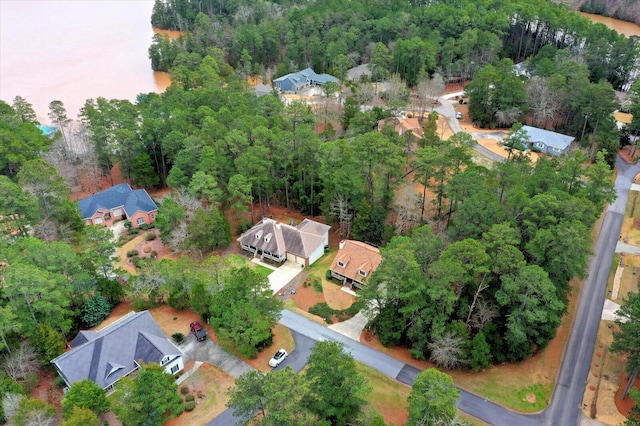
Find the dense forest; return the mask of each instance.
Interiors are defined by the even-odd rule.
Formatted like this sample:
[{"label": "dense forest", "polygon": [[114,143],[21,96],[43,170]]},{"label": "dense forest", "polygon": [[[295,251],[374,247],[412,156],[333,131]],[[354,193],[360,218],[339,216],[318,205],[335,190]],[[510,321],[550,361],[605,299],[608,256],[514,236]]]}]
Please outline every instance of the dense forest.
[{"label": "dense forest", "polygon": [[[362,294],[369,303],[370,327],[386,345],[405,345],[417,359],[430,359],[444,368],[483,368],[491,363],[523,360],[549,343],[566,309],[572,277],[583,275],[590,249],[590,229],[614,195],[611,166],[619,147],[640,129],[637,118],[626,133],[617,131],[609,114],[617,107],[614,89],[626,85],[636,65],[638,45],[549,2],[429,2],[379,1],[374,9],[362,1],[258,2],[204,1],[155,2],[153,24],[189,31],[175,42],[157,35],[149,51],[154,68],[170,70],[173,84],[163,93],[140,94],[136,101],[87,99],[77,124],[70,121],[61,102],[51,102],[49,118],[61,130],[53,140],[42,136],[30,103],[18,96],[11,106],[0,101],[0,212],[2,237],[0,241],[0,332],[4,372],[22,358],[29,367],[0,378],[0,395],[25,394],[34,387],[36,371],[64,349],[64,343],[80,328],[98,324],[124,296],[141,309],[164,303],[179,309],[191,308],[216,326],[220,335],[249,358],[268,342],[281,305],[269,292],[265,280],[209,254],[230,243],[233,231],[244,231],[276,205],[311,216],[323,215],[341,236],[381,246],[383,261]],[[188,255],[174,261],[147,261],[123,288],[111,261],[116,246],[108,229],[84,226],[70,192],[81,189],[81,176],[92,181],[110,174],[115,165],[134,187],[171,187],[172,193],[161,202],[156,225],[163,243]],[[374,132],[380,119],[396,120],[401,109],[424,104],[447,82],[472,79],[467,88],[470,115],[479,126],[513,127],[504,145],[511,151],[508,160],[488,168],[473,163],[474,138],[464,131],[442,140],[436,112],[421,118],[425,137],[399,136],[390,125]],[[256,96],[245,77],[257,74],[276,76],[308,65],[343,77],[347,67],[369,61],[374,81],[390,80],[385,93],[372,92],[370,82],[362,81],[325,89],[320,109],[296,100],[285,105],[276,94]],[[522,154],[521,122],[565,131],[581,139],[574,152],[559,158],[541,158],[534,164]],[[631,87],[630,110],[640,117],[640,84]],[[324,104],[338,90],[345,99],[335,113]],[[255,342],[238,340],[239,329],[252,328]],[[526,59],[526,74],[517,76],[512,63]],[[231,321],[230,314],[242,311],[243,322]],[[245,295],[260,295],[259,303]]]}]

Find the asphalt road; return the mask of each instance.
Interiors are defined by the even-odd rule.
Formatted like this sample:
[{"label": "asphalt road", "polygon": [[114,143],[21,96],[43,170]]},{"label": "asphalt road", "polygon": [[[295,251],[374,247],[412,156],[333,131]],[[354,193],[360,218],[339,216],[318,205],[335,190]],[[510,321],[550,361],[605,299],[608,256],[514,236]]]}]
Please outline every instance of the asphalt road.
[{"label": "asphalt road", "polygon": [[[588,276],[581,291],[575,318],[549,407],[541,413],[526,415],[513,412],[486,399],[463,390],[457,403],[459,409],[492,425],[501,426],[557,425],[570,426],[578,425],[582,416],[580,408],[603,307],[608,274],[618,240],[630,187],[636,174],[640,173],[640,165],[630,165],[618,157],[616,163],[618,172],[615,184],[618,199],[608,207],[589,266]],[[297,372],[303,368],[315,341],[332,340],[341,342],[354,359],[406,384],[412,385],[419,370],[288,310],[283,310],[280,323],[291,329],[296,343],[296,348],[278,369],[290,364]],[[229,426],[237,423],[232,411],[228,410],[207,425]]]},{"label": "asphalt road", "polygon": [[[458,119],[455,118],[455,109],[451,103],[451,100],[440,96],[439,101],[440,105],[435,109],[437,112],[445,117],[451,129],[454,133],[462,132],[463,130]],[[483,156],[486,157],[495,162],[504,162],[505,158],[497,154],[477,143],[473,146],[473,149]]]}]

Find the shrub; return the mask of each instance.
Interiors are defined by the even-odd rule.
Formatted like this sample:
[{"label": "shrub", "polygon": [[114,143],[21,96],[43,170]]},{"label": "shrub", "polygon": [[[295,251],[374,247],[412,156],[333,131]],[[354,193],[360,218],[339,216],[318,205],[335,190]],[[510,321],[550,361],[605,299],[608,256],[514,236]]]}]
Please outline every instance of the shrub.
[{"label": "shrub", "polygon": [[127,220],[127,221],[124,222],[124,227],[129,230],[132,230],[132,222]]},{"label": "shrub", "polygon": [[145,236],[145,241],[151,241],[156,239],[157,237],[155,233],[153,232],[149,233],[148,232]]},{"label": "shrub", "polygon": [[192,400],[186,402],[184,408],[185,406],[185,411],[190,412],[194,410],[196,404],[194,400]]},{"label": "shrub", "polygon": [[140,231],[141,230],[137,228],[133,228],[129,230],[130,235],[137,235]]},{"label": "shrub", "polygon": [[309,287],[311,285],[311,281],[308,277],[303,283],[303,287]]},{"label": "shrub", "polygon": [[314,279],[313,283],[314,289],[318,292],[322,292],[323,290],[322,284],[316,279]]},{"label": "shrub", "polygon": [[195,399],[195,396],[192,394],[187,394],[185,398],[186,403],[187,402],[196,400]]},{"label": "shrub", "polygon": [[[181,394],[186,395],[189,393],[189,387],[187,386],[182,386],[180,389]],[[175,336],[175,334],[182,334],[180,333],[176,333],[171,337]],[[183,334],[182,336],[184,337]]]},{"label": "shrub", "polygon": [[331,270],[328,269],[325,274],[325,278],[328,280],[331,280],[332,278],[332,274]]},{"label": "shrub", "polygon": [[[172,337],[175,342],[179,344],[181,344],[185,339],[185,335],[182,333],[178,332],[173,334],[172,333]],[[181,390],[187,387],[184,387],[180,390],[183,391]],[[187,388],[187,392],[188,392],[188,388]]]},{"label": "shrub", "polygon": [[157,259],[157,251],[153,250],[150,253],[150,257],[155,259],[156,257]]},{"label": "shrub", "polygon": [[326,322],[330,324],[333,322],[332,317],[335,311],[331,308],[330,308],[326,302],[321,302],[316,304],[309,309],[309,312],[315,315],[322,317]]},{"label": "shrub", "polygon": [[139,255],[139,251],[134,249],[127,252],[126,255],[129,258],[134,257]]}]

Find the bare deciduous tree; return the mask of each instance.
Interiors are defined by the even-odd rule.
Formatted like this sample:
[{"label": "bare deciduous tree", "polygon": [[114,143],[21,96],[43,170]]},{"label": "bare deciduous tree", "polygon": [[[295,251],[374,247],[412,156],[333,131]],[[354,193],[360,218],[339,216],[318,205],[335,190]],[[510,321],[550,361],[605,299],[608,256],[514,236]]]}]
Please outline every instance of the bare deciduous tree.
[{"label": "bare deciduous tree", "polygon": [[438,96],[442,93],[445,87],[445,83],[442,75],[435,73],[432,77],[423,79],[417,85],[416,91],[418,102],[417,108],[418,118],[422,121],[424,117],[423,117],[428,105],[437,100]]},{"label": "bare deciduous tree", "polygon": [[6,393],[2,399],[2,407],[4,411],[4,415],[7,420],[11,424],[11,420],[14,416],[19,406],[20,402],[24,397],[23,395],[15,393]]},{"label": "bare deciduous tree", "polygon": [[395,223],[396,234],[407,234],[414,226],[420,222],[421,217],[422,196],[414,190],[413,186],[409,185],[405,185],[397,194],[394,200],[393,210],[396,214]]},{"label": "bare deciduous tree", "polygon": [[498,316],[498,313],[495,307],[490,303],[483,299],[479,299],[476,305],[476,307],[471,318],[470,325],[475,329],[479,330]]},{"label": "bare deciduous tree", "polygon": [[430,360],[439,367],[447,369],[454,369],[467,362],[462,358],[463,348],[463,339],[454,335],[452,332],[446,332],[444,336],[427,345],[431,351]]},{"label": "bare deciduous tree", "polygon": [[506,126],[510,126],[518,120],[521,114],[521,110],[516,107],[512,107],[505,110],[500,110],[496,112],[496,118],[499,125]]},{"label": "bare deciduous tree", "polygon": [[188,225],[186,221],[181,221],[173,228],[171,232],[168,240],[168,244],[174,252],[180,251],[185,246],[185,242],[189,235],[187,228]]},{"label": "bare deciduous tree", "polygon": [[5,357],[2,363],[2,370],[15,381],[18,382],[26,381],[29,377],[29,375],[37,375],[40,370],[40,365],[37,353],[27,341],[23,341],[18,348]]},{"label": "bare deciduous tree", "polygon": [[174,192],[173,197],[174,201],[181,206],[184,210],[185,218],[187,222],[192,219],[199,208],[202,208],[202,203],[194,196],[188,193],[186,189],[181,188]]},{"label": "bare deciduous tree", "polygon": [[529,112],[531,112],[532,124],[538,127],[544,127],[548,121],[553,120],[556,116],[558,111],[559,105],[556,93],[552,92],[549,88],[548,83],[548,79],[538,76],[534,76],[529,80],[527,85],[528,103]]},{"label": "bare deciduous tree", "polygon": [[348,197],[344,195],[336,194],[330,206],[330,214],[336,218],[337,218],[340,225],[339,233],[340,239],[344,239],[349,238],[351,230],[351,226],[353,214],[350,211],[349,206]]}]

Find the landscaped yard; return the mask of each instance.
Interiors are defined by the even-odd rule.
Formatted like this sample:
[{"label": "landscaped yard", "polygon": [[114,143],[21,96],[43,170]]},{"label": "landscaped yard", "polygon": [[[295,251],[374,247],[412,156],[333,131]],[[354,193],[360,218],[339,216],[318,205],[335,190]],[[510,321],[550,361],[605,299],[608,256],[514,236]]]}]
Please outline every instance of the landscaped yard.
[{"label": "landscaped yard", "polygon": [[165,426],[198,426],[205,425],[214,418],[223,412],[227,408],[225,405],[228,400],[227,390],[234,386],[235,382],[233,378],[217,367],[205,363],[192,375],[188,378],[179,386],[179,390],[186,386],[191,394],[195,396],[196,406],[194,410],[190,412],[183,412],[180,416],[165,423]]}]

